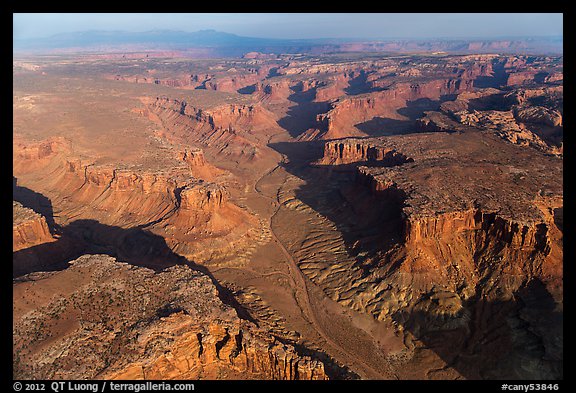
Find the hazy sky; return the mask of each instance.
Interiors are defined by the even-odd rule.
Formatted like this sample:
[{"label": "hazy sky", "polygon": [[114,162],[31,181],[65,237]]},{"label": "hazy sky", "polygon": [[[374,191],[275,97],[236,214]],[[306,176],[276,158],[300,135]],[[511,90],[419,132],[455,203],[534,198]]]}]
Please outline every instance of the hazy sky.
[{"label": "hazy sky", "polygon": [[437,14],[427,13],[364,14],[360,13],[346,14],[342,13],[256,14],[245,13],[195,14],[72,14],[31,14],[13,14],[14,28],[13,33],[15,39],[23,38],[44,37],[59,33],[89,30],[110,30],[143,31],[162,29],[193,31],[204,29],[211,29],[245,36],[275,38],[406,38],[524,36],[561,36],[563,28],[563,13],[507,13],[503,14],[495,13],[474,14],[456,13]]}]

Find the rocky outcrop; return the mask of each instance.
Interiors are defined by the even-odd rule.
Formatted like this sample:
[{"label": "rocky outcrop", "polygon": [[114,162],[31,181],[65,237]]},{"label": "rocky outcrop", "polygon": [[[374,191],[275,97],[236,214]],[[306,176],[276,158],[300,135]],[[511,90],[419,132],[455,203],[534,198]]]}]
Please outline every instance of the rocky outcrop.
[{"label": "rocky outcrop", "polygon": [[13,253],[22,249],[29,248],[42,243],[51,242],[55,240],[51,233],[45,218],[31,209],[25,207],[20,203],[16,201],[13,201]]},{"label": "rocky outcrop", "polygon": [[343,165],[355,163],[368,163],[372,165],[387,166],[399,165],[403,163],[412,161],[414,160],[395,150],[393,146],[373,145],[357,139],[348,138],[342,141],[332,141],[324,143],[324,151],[323,156],[318,162],[319,165]]},{"label": "rocky outcrop", "polygon": [[259,129],[273,126],[276,124],[274,115],[263,107],[258,105],[242,105],[230,104],[232,105],[221,106],[211,109],[209,113],[215,126],[227,126],[231,129],[235,129],[239,131]]},{"label": "rocky outcrop", "polygon": [[563,104],[563,86],[555,86],[553,87],[520,88],[511,91],[505,94],[504,97],[508,102],[509,106],[527,104],[538,102],[542,102],[546,104],[546,107],[553,109],[557,109],[562,112]]},{"label": "rocky outcrop", "polygon": [[71,262],[69,269],[54,273],[38,273],[20,278],[14,284],[14,333],[13,337],[14,379],[307,379],[327,379],[323,363],[302,355],[290,344],[282,344],[264,330],[250,322],[239,318],[234,309],[220,301],[217,290],[209,277],[186,266],[175,266],[156,274],[152,270],[134,267],[104,255],[85,255]]},{"label": "rocky outcrop", "polygon": [[193,325],[189,317],[181,314],[172,316],[161,326],[146,331],[141,339],[142,347],[152,346],[160,334],[165,336],[168,328],[173,335],[187,329],[171,348],[164,348],[164,354],[158,353],[157,358],[128,365],[123,371],[106,375],[111,379],[143,380],[148,379],[219,379],[223,377],[238,379],[308,380],[327,380],[322,363],[298,355],[292,346],[285,345],[245,326],[232,325],[216,321],[203,328]]},{"label": "rocky outcrop", "polygon": [[[453,282],[454,289],[463,284],[467,285],[478,284],[478,274],[485,269],[491,269],[490,275],[509,275],[517,278],[517,282],[499,283],[509,296],[520,287],[521,283],[537,275],[541,279],[555,286],[559,282],[558,261],[547,258],[553,247],[559,247],[557,235],[549,234],[551,222],[523,222],[504,218],[493,212],[487,213],[479,209],[471,209],[466,211],[447,213],[432,217],[408,217],[405,222],[404,233],[406,247],[419,255],[418,259],[424,258],[431,262],[435,261],[441,265],[420,264],[415,257],[402,267],[410,272],[425,271],[437,268],[453,279],[459,276],[461,281]],[[496,258],[506,262],[501,266],[489,266]],[[486,285],[482,290],[488,292],[493,289]],[[452,256],[460,258],[458,262],[451,260]],[[474,264],[468,265],[468,261]]]},{"label": "rocky outcrop", "polygon": [[334,139],[346,137],[364,136],[367,134],[355,126],[378,116],[393,119],[402,119],[396,111],[406,106],[408,102],[426,98],[434,100],[443,95],[456,93],[471,88],[472,80],[448,79],[450,80],[435,80],[427,82],[399,83],[389,89],[355,97],[338,100],[332,103],[332,109],[326,113],[317,116],[317,128],[319,132],[307,132],[307,134],[314,135],[314,139]]},{"label": "rocky outcrop", "polygon": [[213,181],[226,172],[212,165],[206,161],[204,152],[202,149],[186,147],[177,153],[178,160],[187,164],[190,173],[193,177],[209,181]]},{"label": "rocky outcrop", "polygon": [[[561,280],[562,233],[551,213],[562,206],[561,188],[557,181],[547,180],[546,171],[561,169],[551,158],[538,157],[541,170],[531,169],[536,162],[526,156],[524,162],[516,155],[515,164],[524,169],[511,168],[499,175],[499,185],[492,185],[487,174],[489,170],[483,160],[489,159],[486,148],[475,143],[475,152],[467,151],[468,161],[457,170],[445,166],[449,160],[454,160],[461,152],[444,153],[435,157],[422,155],[412,163],[387,168],[359,167],[357,178],[359,184],[368,186],[373,196],[387,199],[401,207],[402,227],[400,243],[404,244],[406,254],[399,270],[412,274],[425,272],[434,275],[444,271],[441,283],[452,282],[450,291],[461,292],[466,286],[471,292],[463,297],[472,296],[481,276],[488,274],[517,276],[520,281],[536,277],[546,283],[553,292]],[[430,134],[428,146],[433,151],[434,142],[449,138],[471,140],[464,135]],[[474,186],[461,189],[468,169],[477,172]],[[510,288],[499,290],[507,292],[509,297],[520,287],[521,283],[499,283]],[[396,148],[408,154],[415,153],[415,147],[402,143]],[[493,264],[496,260],[505,262],[506,266]],[[546,189],[549,196],[543,197],[541,189]],[[503,152],[489,154],[495,159]],[[444,168],[440,173],[433,168]],[[485,282],[483,290],[488,290]],[[420,138],[429,138],[423,134]]]},{"label": "rocky outcrop", "polygon": [[129,75],[122,75],[118,74],[114,75],[106,75],[105,78],[111,80],[128,82],[133,83],[156,84],[157,85],[186,89],[195,89],[204,85],[205,82],[213,78],[214,74],[191,74],[179,75],[168,77],[162,77],[157,75],[157,69],[148,69],[145,74]]},{"label": "rocky outcrop", "polygon": [[520,71],[510,72],[508,75],[507,86],[515,86],[520,85],[527,84],[534,81],[537,71]]},{"label": "rocky outcrop", "polygon": [[466,127],[445,114],[440,112],[432,111],[424,111],[424,116],[416,120],[415,125],[415,130],[421,132],[447,132],[462,131],[466,130]]},{"label": "rocky outcrop", "polygon": [[[106,224],[113,225],[142,225],[160,219],[169,213],[177,209],[178,205],[176,190],[185,186],[169,174],[161,172],[155,173],[129,169],[122,169],[109,166],[96,166],[90,161],[79,159],[70,158],[64,160],[50,172],[50,181],[45,183],[43,189],[47,194],[55,196],[51,199],[55,205],[65,204],[70,206],[85,218],[97,218],[104,214]],[[181,178],[180,182],[185,180]]]},{"label": "rocky outcrop", "polygon": [[563,72],[557,71],[549,73],[544,79],[544,82],[547,83],[554,83],[563,82]]},{"label": "rocky outcrop", "polygon": [[[475,92],[460,93],[454,101],[447,101],[440,106],[440,110],[454,121],[462,125],[489,130],[494,130],[495,134],[512,143],[524,146],[529,146],[554,155],[562,155],[562,90],[557,87],[551,88],[527,89],[518,89],[507,93],[491,88]],[[443,115],[427,112],[425,116],[417,121],[418,128],[427,131],[434,131],[456,129]]]},{"label": "rocky outcrop", "polygon": [[204,211],[212,211],[221,208],[226,202],[226,193],[223,187],[216,184],[195,184],[180,190],[180,208],[184,210],[194,210],[196,209]]},{"label": "rocky outcrop", "polygon": [[287,101],[289,96],[290,96],[294,93],[291,88],[292,84],[291,80],[283,79],[273,81],[263,81],[257,84],[256,83],[254,95],[260,101],[269,103],[273,103]]},{"label": "rocky outcrop", "polygon": [[[535,132],[529,129],[523,124],[516,121],[513,111],[473,111],[472,113],[464,112],[455,114],[456,118],[460,123],[486,129],[494,130],[496,135],[514,144],[532,147],[542,151],[557,155],[563,154],[556,146],[552,146],[544,140]],[[533,111],[528,111],[527,115]]]},{"label": "rocky outcrop", "polygon": [[179,154],[179,159],[187,163],[191,169],[199,167],[204,167],[206,164],[204,153],[201,149],[192,149],[186,148],[181,152]]},{"label": "rocky outcrop", "polygon": [[562,72],[562,57],[540,56],[508,56],[500,59],[505,71],[508,75],[507,86],[533,85],[544,83],[553,83],[563,79]]},{"label": "rocky outcrop", "polygon": [[[25,160],[15,146],[15,172],[24,185],[44,194],[51,202],[55,214],[59,216],[58,225],[67,225],[75,220],[94,220],[104,225],[126,228],[135,227],[149,227],[153,232],[166,238],[171,248],[188,257],[199,257],[207,253],[215,256],[221,251],[225,254],[235,247],[241,247],[242,237],[256,225],[255,219],[246,212],[228,201],[228,194],[222,186],[192,177],[186,168],[176,166],[168,170],[149,171],[133,167],[119,168],[108,165],[96,165],[90,160],[56,152],[42,158],[43,168],[39,168],[35,159]],[[185,149],[182,158],[201,166],[202,154]],[[221,248],[216,253],[205,246],[208,242]],[[193,167],[193,173],[198,173]]]},{"label": "rocky outcrop", "polygon": [[350,86],[349,85],[350,77],[348,73],[342,73],[331,77],[329,81],[325,82],[323,86],[320,86],[317,90],[316,94],[315,101],[322,102],[334,100],[346,94],[344,89]]},{"label": "rocky outcrop", "polygon": [[[432,348],[439,357],[466,378],[480,378],[488,372],[497,377],[556,378],[561,374],[560,344],[553,339],[561,328],[561,317],[550,316],[562,309],[562,182],[562,164],[556,158],[505,143],[488,132],[464,131],[457,133],[423,133],[361,140],[368,146],[395,147],[396,151],[415,160],[394,166],[379,166],[369,163],[356,168],[355,187],[342,180],[339,190],[343,202],[333,193],[318,202],[315,207],[339,228],[330,232],[324,222],[311,214],[310,238],[301,239],[295,235],[286,235],[284,240],[296,257],[303,272],[335,301],[381,320],[394,320],[400,334],[418,339],[413,344],[419,349]],[[531,317],[528,328],[523,316],[528,310],[518,298],[525,292],[548,299],[546,307],[551,323]],[[496,353],[482,349],[488,336],[495,347],[506,348]],[[306,209],[286,196],[287,208],[294,206],[294,215]],[[522,359],[530,359],[532,366],[524,368]],[[532,285],[542,286],[534,293]],[[330,254],[321,247],[337,251]],[[500,315],[495,310],[505,306]],[[346,140],[329,142],[345,144]]]},{"label": "rocky outcrop", "polygon": [[69,154],[71,151],[71,143],[63,137],[52,137],[39,142],[31,143],[15,135],[13,141],[14,148],[13,159],[15,172],[21,169],[32,171],[36,169],[44,168],[56,155]]},{"label": "rocky outcrop", "polygon": [[256,68],[247,68],[240,70],[233,70],[219,73],[219,69],[210,70],[216,72],[181,74],[179,71],[175,76],[173,74],[169,76],[164,72],[159,72],[155,69],[148,69],[146,74],[128,75],[122,75],[118,74],[105,76],[107,79],[137,83],[157,84],[158,85],[184,89],[204,89],[216,91],[234,93],[243,88],[249,86],[256,84],[266,77],[272,67],[267,65],[263,65]]},{"label": "rocky outcrop", "polygon": [[204,82],[203,85],[206,89],[210,90],[226,92],[235,92],[242,88],[256,84],[264,78],[268,72],[269,68],[263,68],[259,70],[252,70],[254,72],[242,73],[232,76],[218,76]]}]

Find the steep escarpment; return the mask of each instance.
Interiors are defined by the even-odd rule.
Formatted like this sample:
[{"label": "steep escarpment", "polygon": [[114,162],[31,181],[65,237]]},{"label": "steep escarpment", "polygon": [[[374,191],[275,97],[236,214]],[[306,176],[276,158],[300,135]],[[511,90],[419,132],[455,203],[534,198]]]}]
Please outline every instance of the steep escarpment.
[{"label": "steep escarpment", "polygon": [[[15,152],[15,174],[33,189],[41,191],[51,199],[54,206],[68,212],[64,216],[70,219],[79,216],[86,218],[96,218],[103,215],[106,224],[115,225],[142,225],[161,218],[177,207],[177,199],[176,190],[184,185],[167,173],[155,173],[142,171],[135,169],[95,165],[90,159],[54,154],[46,163],[42,172],[45,178],[36,180],[39,170],[33,171],[27,169],[34,165],[34,160],[27,160]],[[181,176],[180,182],[184,181]]]},{"label": "steep escarpment", "polygon": [[257,99],[264,102],[269,103],[282,102],[288,100],[288,97],[292,95],[293,91],[290,87],[294,84],[290,80],[284,79],[273,81],[263,81],[255,85],[255,90],[254,94]]},{"label": "steep escarpment", "polygon": [[261,153],[259,146],[262,138],[277,127],[274,115],[259,105],[247,105],[233,104],[220,106],[206,110],[188,105],[186,101],[182,101],[165,97],[157,97],[156,99],[144,100],[146,109],[142,112],[163,127],[157,132],[158,136],[165,138],[172,142],[184,142],[211,148],[220,154],[243,157],[250,160],[258,158]]},{"label": "steep escarpment", "polygon": [[145,268],[137,268],[104,255],[85,255],[71,262],[68,270],[52,273],[38,273],[24,277],[14,282],[14,333],[13,337],[14,379],[73,379],[328,379],[322,362],[300,354],[292,345],[281,343],[253,323],[239,318],[234,310],[219,299],[217,290],[209,277],[186,266],[174,266],[158,273]]},{"label": "steep escarpment", "polygon": [[[402,206],[402,228],[400,241],[407,250],[399,271],[412,274],[421,273],[442,276],[441,282],[445,285],[450,282],[450,290],[459,293],[465,299],[475,294],[482,279],[488,276],[496,282],[483,283],[481,290],[488,294],[498,286],[500,295],[510,297],[514,291],[518,290],[524,281],[537,277],[556,291],[561,284],[562,270],[561,262],[562,246],[562,234],[554,221],[552,212],[562,206],[562,197],[546,198],[534,194],[527,216],[519,216],[512,206],[503,206],[486,199],[480,194],[474,194],[474,188],[468,188],[469,197],[455,192],[452,198],[425,193],[413,183],[406,184],[392,173],[379,173],[374,169],[363,167],[359,169],[361,184],[368,184],[373,195]],[[544,212],[539,209],[540,199],[546,200]],[[488,192],[494,198],[499,198],[495,193]],[[432,182],[433,176],[426,172]],[[507,276],[504,281],[502,275]]]},{"label": "steep escarpment", "polygon": [[[299,260],[302,271],[328,295],[342,304],[382,320],[393,320],[401,333],[413,342],[411,348],[421,354],[433,352],[457,375],[467,378],[558,378],[561,374],[561,344],[551,338],[561,330],[562,294],[562,166],[559,160],[505,143],[489,133],[464,132],[458,133],[424,133],[375,139],[351,140],[352,151],[363,157],[362,152],[373,146],[389,147],[392,143],[397,151],[415,160],[391,166],[378,166],[368,162],[357,168],[356,185],[352,188],[349,181],[340,183],[340,195],[344,202],[333,209],[325,208],[323,199],[314,205],[339,231],[309,227],[310,235],[304,227],[301,235],[285,235],[290,248]],[[529,313],[524,298],[538,299],[553,323]],[[286,207],[299,214],[307,208],[284,196]],[[344,140],[326,142],[334,145],[324,151],[339,153],[339,144],[346,146]],[[333,259],[327,258],[320,247],[337,250]],[[311,215],[317,227],[329,225]],[[521,358],[530,359],[532,366],[524,367]],[[482,345],[491,336],[489,351]],[[340,200],[332,193],[328,198],[334,203]],[[440,344],[453,341],[454,347]],[[494,352],[495,347],[507,349]],[[364,142],[365,148],[355,146]]]},{"label": "steep escarpment", "polygon": [[155,68],[147,69],[145,73],[139,72],[135,74],[123,74],[105,75],[106,79],[136,83],[153,84],[175,88],[184,89],[202,89],[225,92],[236,92],[241,89],[259,82],[267,76],[272,66],[267,65],[263,65],[259,67],[244,67],[239,69],[231,68],[224,70],[220,67],[209,68],[207,69],[202,68],[194,72],[184,73],[178,68],[178,64],[168,64],[170,63],[159,64],[155,63]]},{"label": "steep escarpment", "polygon": [[[493,130],[496,135],[509,142],[523,146],[529,146],[554,155],[562,155],[563,130],[562,119],[563,108],[562,101],[562,86],[536,89],[520,89],[513,91],[505,92],[494,89],[487,89],[477,92],[459,94],[455,100],[443,103],[440,107],[441,112],[460,124],[487,130]],[[433,128],[432,124],[447,122],[431,120],[429,112],[425,117],[418,120],[419,128],[432,131],[446,129],[440,125]],[[435,115],[437,120],[442,115]]]},{"label": "steep escarpment", "polygon": [[29,208],[24,207],[21,203],[13,200],[13,252],[40,244],[53,241],[55,241],[51,233],[45,218],[40,214]]},{"label": "steep escarpment", "polygon": [[79,244],[69,239],[62,239],[58,226],[54,223],[54,215],[50,201],[44,196],[18,184],[18,179],[14,178],[13,185],[13,246],[12,269],[13,277],[18,277],[33,271],[43,271],[63,268],[66,261],[74,257],[80,250]]},{"label": "steep escarpment", "polygon": [[408,102],[424,99],[437,100],[442,96],[459,92],[471,88],[471,80],[448,79],[450,80],[436,80],[424,82],[404,83],[398,83],[386,90],[338,100],[332,103],[332,109],[326,113],[317,116],[317,129],[310,130],[301,136],[302,140],[315,139],[333,139],[345,137],[366,136],[367,134],[357,127],[358,124],[366,122],[376,117],[400,120],[406,120],[405,116],[398,114],[398,109],[406,107]]},{"label": "steep escarpment", "polygon": [[252,66],[240,69],[233,68],[219,73],[208,79],[202,85],[205,89],[218,91],[231,92],[235,92],[242,89],[256,84],[267,77],[267,76],[274,67],[270,65],[263,64],[258,66]]},{"label": "steep escarpment", "polygon": [[[421,134],[418,140],[414,137],[394,139],[399,151],[418,158],[411,162],[391,167],[358,167],[358,179],[365,184],[368,178],[373,193],[393,188],[403,191],[405,198],[402,202],[404,242],[411,244],[410,251],[429,240],[435,244],[445,233],[450,237],[456,234],[480,236],[461,241],[469,245],[461,250],[441,253],[427,259],[445,262],[448,255],[467,255],[466,248],[471,252],[469,260],[474,260],[492,247],[500,252],[507,247],[517,250],[501,257],[517,269],[517,273],[537,270],[546,275],[547,280],[553,279],[557,268],[561,268],[560,260],[550,261],[551,265],[541,266],[542,270],[527,267],[523,264],[531,259],[528,254],[539,255],[544,259],[551,253],[553,248],[562,248],[557,241],[561,236],[560,229],[555,225],[552,212],[562,206],[562,182],[554,176],[549,177],[546,171],[561,171],[561,163],[554,163],[554,159],[543,156],[531,159],[512,149],[509,154],[514,154],[514,163],[501,152],[491,154],[486,147],[499,145],[494,139],[486,137],[480,142],[474,142],[471,133],[454,135],[442,134]],[[424,143],[422,139],[426,139],[428,151],[416,156],[417,144]],[[462,187],[472,170],[476,173],[475,184]],[[496,160],[500,161],[497,183],[491,168]],[[468,153],[468,162],[464,163],[457,159],[464,152]],[[454,139],[454,145],[450,146],[449,138]],[[451,244],[449,240],[438,244]],[[524,256],[519,250],[527,251]]]},{"label": "steep escarpment", "polygon": [[[184,151],[182,161],[175,161],[175,166],[169,169],[147,170],[137,167],[116,167],[109,165],[97,165],[90,159],[75,156],[65,147],[41,158],[42,168],[38,168],[37,158],[27,158],[30,148],[23,149],[26,154],[19,154],[19,145],[15,145],[14,171],[23,185],[43,194],[50,202],[59,225],[65,226],[77,220],[94,220],[101,224],[120,228],[145,227],[166,238],[170,247],[189,257],[197,257],[206,253],[206,243],[219,245],[219,252],[227,253],[235,247],[241,248],[241,240],[256,224],[256,220],[246,212],[228,201],[228,193],[224,187],[190,176],[190,166],[202,167],[202,155],[198,152]],[[215,256],[218,252],[208,251]]]},{"label": "steep escarpment", "polygon": [[[475,326],[484,324],[482,335],[487,335],[503,323],[504,317],[491,319],[482,308],[497,302],[508,303],[510,313],[521,320],[524,307],[517,297],[533,285],[541,285],[541,296],[551,298],[547,313],[555,313],[562,309],[562,231],[553,215],[562,207],[561,173],[560,164],[554,164],[554,158],[523,156],[516,151],[491,153],[477,145],[477,154],[468,150],[468,162],[446,166],[448,159],[423,157],[411,164],[390,168],[369,169],[365,170],[379,186],[376,191],[392,203],[401,203],[402,219],[401,242],[403,246],[402,258],[394,273],[389,270],[396,259],[392,252],[377,264],[390,274],[391,291],[397,285],[398,291],[394,301],[389,301],[387,307],[399,307],[393,313],[395,320],[425,342],[431,339],[430,332],[457,329],[462,343],[469,341],[457,350],[443,349],[446,359],[454,359],[458,351],[468,352],[477,359],[484,358],[490,363],[484,370],[500,377],[505,375],[526,376],[536,371],[524,372],[519,366],[519,357],[531,358],[540,364],[539,375],[544,378],[553,378],[561,375],[558,343],[549,341],[548,334],[541,330],[538,337],[544,350],[519,350],[520,346],[532,341],[531,329],[541,329],[547,324],[531,317],[529,331],[519,329],[512,321],[505,325],[511,341],[506,344],[501,336],[499,345],[508,345],[514,355],[498,357],[480,349],[481,336],[468,333]],[[497,159],[501,165],[497,179],[493,177],[489,162]],[[470,169],[476,174],[473,184],[465,182]],[[477,369],[465,371],[478,377],[483,368],[476,365]],[[514,154],[514,161],[505,165],[505,154]],[[401,289],[409,276],[412,290]],[[484,139],[485,143],[495,149],[494,140]],[[558,318],[554,326],[548,326],[555,332],[559,330]],[[405,197],[400,202],[397,198],[399,189]],[[496,363],[506,370],[498,374]],[[428,159],[434,160],[434,165],[427,166]],[[503,366],[508,361],[516,366]],[[397,191],[384,193],[380,190]]]},{"label": "steep escarpment", "polygon": [[330,78],[325,82],[317,89],[316,94],[315,101],[321,102],[334,100],[346,94],[345,89],[349,87],[351,78],[348,73],[338,73]]},{"label": "steep escarpment", "polygon": [[323,157],[316,163],[319,165],[343,165],[357,163],[367,163],[378,166],[390,166],[399,165],[403,163],[412,161],[414,160],[397,151],[393,144],[388,145],[380,144],[373,145],[360,139],[348,138],[338,141],[329,141],[324,144],[324,148]]},{"label": "steep escarpment", "polygon": [[198,148],[194,148],[184,147],[184,149],[178,152],[177,155],[178,159],[187,165],[192,176],[198,178],[211,181],[226,172],[212,165],[206,161],[204,151]]}]

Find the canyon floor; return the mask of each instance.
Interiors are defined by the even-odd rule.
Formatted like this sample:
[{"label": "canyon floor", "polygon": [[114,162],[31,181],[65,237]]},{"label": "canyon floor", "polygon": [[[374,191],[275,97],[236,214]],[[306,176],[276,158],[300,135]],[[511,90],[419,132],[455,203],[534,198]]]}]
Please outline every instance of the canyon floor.
[{"label": "canyon floor", "polygon": [[23,57],[14,60],[13,197],[14,201],[13,280],[14,378],[67,379],[558,379],[562,378],[563,261],[563,114],[562,57],[478,55],[331,56],[250,54],[238,59],[207,60],[155,57],[136,53],[124,59],[102,55]]}]

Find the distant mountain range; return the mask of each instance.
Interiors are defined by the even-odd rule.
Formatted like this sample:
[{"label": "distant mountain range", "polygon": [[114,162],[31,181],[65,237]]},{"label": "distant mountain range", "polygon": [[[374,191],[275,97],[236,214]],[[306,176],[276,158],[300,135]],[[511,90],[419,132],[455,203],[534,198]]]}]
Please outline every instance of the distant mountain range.
[{"label": "distant mountain range", "polygon": [[246,52],[279,53],[312,53],[316,54],[330,52],[390,52],[397,53],[420,52],[480,53],[557,54],[563,53],[563,37],[526,37],[479,39],[338,39],[331,38],[321,39],[279,39],[248,37],[212,30],[203,30],[195,32],[189,32],[166,30],[156,30],[145,32],[105,31],[93,30],[73,33],[64,33],[45,38],[25,39],[13,39],[14,53],[51,53],[77,51],[83,52],[104,51],[157,50],[174,50],[203,49],[206,55],[223,56],[240,56]]}]

